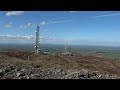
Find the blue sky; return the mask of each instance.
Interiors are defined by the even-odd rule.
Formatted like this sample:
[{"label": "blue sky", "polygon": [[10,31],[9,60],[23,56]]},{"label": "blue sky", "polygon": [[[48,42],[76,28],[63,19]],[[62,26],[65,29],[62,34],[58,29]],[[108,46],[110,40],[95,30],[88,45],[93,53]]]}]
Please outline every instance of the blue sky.
[{"label": "blue sky", "polygon": [[120,46],[120,11],[0,11],[0,43],[34,43],[35,41],[35,33],[36,25],[40,25],[41,26],[40,31],[40,42],[43,43],[66,44],[65,43],[71,44],[82,45],[95,45]]}]

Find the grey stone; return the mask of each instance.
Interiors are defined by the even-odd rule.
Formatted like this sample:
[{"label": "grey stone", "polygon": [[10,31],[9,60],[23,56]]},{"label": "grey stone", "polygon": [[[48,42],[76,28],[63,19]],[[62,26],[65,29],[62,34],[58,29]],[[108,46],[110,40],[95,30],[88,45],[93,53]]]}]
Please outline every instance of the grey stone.
[{"label": "grey stone", "polygon": [[0,68],[0,73],[2,73],[2,70]]},{"label": "grey stone", "polygon": [[21,74],[22,73],[16,73],[16,75],[18,78]]}]

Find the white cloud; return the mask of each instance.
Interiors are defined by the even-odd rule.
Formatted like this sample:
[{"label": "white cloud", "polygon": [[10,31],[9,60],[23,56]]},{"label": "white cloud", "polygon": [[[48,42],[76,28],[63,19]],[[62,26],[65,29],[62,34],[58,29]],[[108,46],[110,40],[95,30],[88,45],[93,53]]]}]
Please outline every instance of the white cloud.
[{"label": "white cloud", "polygon": [[[67,43],[72,45],[73,44],[88,45],[107,45],[105,46],[109,45],[114,46],[120,45],[120,41],[105,41],[101,40],[103,41],[93,40],[78,39],[73,39],[67,38],[69,39],[65,38],[54,38],[40,37],[40,43],[46,43],[61,44],[66,44]],[[7,34],[7,35],[2,34],[1,36],[0,34],[0,40],[1,44],[2,42],[6,43],[10,42],[11,44],[11,42],[22,43],[35,43],[35,36],[31,35],[11,35]]]},{"label": "white cloud", "polygon": [[20,29],[27,29],[27,25],[20,25]]},{"label": "white cloud", "polygon": [[47,24],[52,24],[63,23],[73,21],[71,20],[60,20],[58,21],[47,22],[45,21],[40,22],[40,24],[38,25],[43,26]]},{"label": "white cloud", "polygon": [[30,23],[27,23],[28,28],[29,27],[33,24],[29,22]]},{"label": "white cloud", "polygon": [[22,29],[26,29],[32,27],[34,27],[36,25],[30,22],[27,23],[23,25],[20,25],[19,28]]},{"label": "white cloud", "polygon": [[44,22],[43,20],[40,24],[40,26],[42,26],[46,24],[45,20]]},{"label": "white cloud", "polygon": [[116,16],[120,15],[120,13],[116,13],[114,14],[110,14],[102,15],[94,16],[91,18],[96,18],[107,17],[112,16]]},{"label": "white cloud", "polygon": [[21,35],[12,35],[6,34],[8,35],[0,35],[0,39],[34,39],[34,36],[32,35],[28,35],[30,36],[24,35],[25,36]]},{"label": "white cloud", "polygon": [[[31,35],[13,35],[5,34],[7,35],[2,34],[1,36],[0,34],[0,39],[21,39],[22,40],[29,39],[33,40],[34,39],[35,41],[35,36]],[[49,38],[41,37],[39,38],[42,39],[47,39]]]},{"label": "white cloud", "polygon": [[10,22],[8,23],[3,27],[8,28],[12,28],[12,24],[14,23]]},{"label": "white cloud", "polygon": [[55,21],[47,23],[45,24],[53,24],[60,23],[69,22],[73,20],[63,20],[61,21]]},{"label": "white cloud", "polygon": [[25,12],[23,11],[8,11],[6,14],[6,16],[14,16],[21,15]]}]

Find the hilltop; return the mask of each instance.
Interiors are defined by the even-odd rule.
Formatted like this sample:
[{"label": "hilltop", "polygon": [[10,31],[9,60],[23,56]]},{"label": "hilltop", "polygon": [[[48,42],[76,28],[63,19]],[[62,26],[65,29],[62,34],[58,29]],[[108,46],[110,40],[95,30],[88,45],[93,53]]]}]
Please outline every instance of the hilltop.
[{"label": "hilltop", "polygon": [[105,79],[120,78],[120,61],[118,60],[112,60],[100,57],[91,56],[78,54],[74,54],[71,56],[66,56],[57,54],[43,55],[36,55],[32,52],[23,51],[13,50],[7,50],[9,51],[0,52],[0,78],[3,79],[7,79],[5,78],[12,79],[22,79],[20,78],[29,79],[29,78],[36,79],[50,79],[48,78],[57,79],[75,79],[73,78],[80,79],[101,79],[101,78]]}]

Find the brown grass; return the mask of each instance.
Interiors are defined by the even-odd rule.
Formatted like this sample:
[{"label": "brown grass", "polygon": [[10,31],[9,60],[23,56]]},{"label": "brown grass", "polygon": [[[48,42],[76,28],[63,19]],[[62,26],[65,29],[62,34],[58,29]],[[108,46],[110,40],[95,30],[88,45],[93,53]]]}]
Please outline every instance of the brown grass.
[{"label": "brown grass", "polygon": [[[28,52],[25,52],[15,51],[13,52],[1,52],[0,55],[1,56],[0,59],[0,63],[10,63],[17,64],[28,65],[32,65],[36,67],[47,68],[52,68],[69,69],[75,70],[82,69],[87,69],[100,71],[104,73],[106,73],[115,74],[120,76],[120,61],[110,60],[109,60],[102,58],[91,56],[73,55],[75,56],[66,56],[54,55],[56,56],[50,55],[36,55],[32,53]],[[29,56],[29,61],[28,59]]]}]

